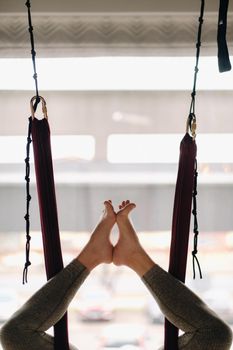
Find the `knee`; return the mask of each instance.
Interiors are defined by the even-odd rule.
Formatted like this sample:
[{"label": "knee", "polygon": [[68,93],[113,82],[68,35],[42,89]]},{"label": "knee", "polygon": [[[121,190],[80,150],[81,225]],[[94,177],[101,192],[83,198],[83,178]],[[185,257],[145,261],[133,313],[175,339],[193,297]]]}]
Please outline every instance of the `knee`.
[{"label": "knee", "polygon": [[14,319],[10,319],[3,325],[0,331],[0,338],[1,344],[2,344],[4,349],[8,349],[12,344],[14,345],[18,342],[18,338],[19,330],[17,325]]},{"label": "knee", "polygon": [[231,348],[233,337],[231,328],[223,321],[221,320],[220,319],[218,323],[215,328],[214,330],[213,328],[213,335],[215,339],[215,342],[218,347],[218,349],[224,350],[228,350]]},{"label": "knee", "polygon": [[222,330],[224,337],[226,346],[228,346],[229,350],[232,344],[233,337],[232,330],[229,326],[224,323],[223,327],[222,325]]}]

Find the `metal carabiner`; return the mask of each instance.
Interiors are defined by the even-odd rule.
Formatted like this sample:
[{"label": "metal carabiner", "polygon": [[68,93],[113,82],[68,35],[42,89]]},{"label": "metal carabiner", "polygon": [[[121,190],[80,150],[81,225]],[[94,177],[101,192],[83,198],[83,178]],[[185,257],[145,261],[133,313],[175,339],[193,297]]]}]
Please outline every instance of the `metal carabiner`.
[{"label": "metal carabiner", "polygon": [[191,117],[193,118],[190,118],[190,115],[187,119],[186,126],[186,133],[192,134],[191,135],[194,141],[196,137],[197,122],[196,124],[196,116],[192,113]]},{"label": "metal carabiner", "polygon": [[[45,99],[41,96],[39,96],[40,100],[42,103],[42,110],[44,117],[44,118],[48,120],[47,110],[46,103]],[[35,117],[35,113],[33,105],[33,102],[39,97],[35,96],[33,97],[32,98],[30,102],[31,114],[33,120]]]}]

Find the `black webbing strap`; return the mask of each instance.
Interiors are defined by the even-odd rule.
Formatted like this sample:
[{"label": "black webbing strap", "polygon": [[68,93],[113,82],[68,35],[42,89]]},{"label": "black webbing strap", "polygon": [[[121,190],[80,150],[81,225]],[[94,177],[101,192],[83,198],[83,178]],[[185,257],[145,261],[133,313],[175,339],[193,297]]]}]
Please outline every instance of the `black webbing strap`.
[{"label": "black webbing strap", "polygon": [[[26,281],[27,284],[27,278],[28,268],[31,264],[29,259],[30,247],[30,242],[31,238],[30,233],[30,219],[29,210],[31,197],[30,192],[30,144],[32,140],[31,137],[31,126],[32,118],[29,118],[28,134],[27,138],[26,155],[25,161],[26,165],[26,173],[25,177],[26,183],[26,213],[24,217],[26,224],[26,260],[23,272],[23,285]],[[35,112],[40,101],[38,86],[38,79],[36,68],[36,62],[35,58],[36,56],[36,52],[34,46],[34,39],[32,22],[31,17],[31,5],[30,0],[27,0],[26,4],[28,11],[28,24],[29,26],[28,30],[30,34],[31,50],[33,69],[34,72],[33,76],[35,83],[36,100],[33,106]]]},{"label": "black webbing strap", "polygon": [[200,277],[201,279],[202,277],[202,273],[201,269],[200,264],[196,255],[197,255],[198,251],[197,249],[198,239],[199,230],[198,229],[197,210],[197,198],[196,200],[197,194],[197,178],[198,174],[197,169],[197,161],[195,161],[195,165],[194,182],[194,187],[192,197],[193,195],[193,208],[192,213],[194,217],[194,226],[193,230],[194,236],[194,242],[192,254],[193,260],[193,276],[194,280],[196,276],[195,269],[195,261],[196,263],[199,271]]},{"label": "black webbing strap", "polygon": [[25,166],[26,170],[25,178],[26,182],[26,213],[24,217],[26,224],[26,260],[23,272],[23,285],[26,281],[27,284],[27,276],[28,268],[31,264],[30,259],[29,261],[30,243],[31,238],[30,233],[30,219],[29,210],[31,198],[30,191],[30,145],[32,141],[31,136],[31,118],[29,118],[28,132],[26,150]]},{"label": "black webbing strap", "polygon": [[[196,126],[195,103],[196,91],[197,75],[199,71],[199,62],[201,43],[202,27],[204,20],[205,0],[201,0],[201,6],[200,10],[199,23],[197,39],[196,46],[196,62],[194,70],[194,78],[193,89],[191,95],[191,101],[189,113],[189,126],[194,139],[196,135],[195,132]],[[193,208],[192,213],[194,217],[194,230],[193,228],[194,236],[194,247],[192,252],[193,262],[193,276],[195,279],[195,263],[197,263],[200,275],[200,279],[202,276],[200,265],[198,259],[196,255],[198,251],[197,249],[198,237],[199,231],[198,231],[197,208],[197,199],[196,201],[197,193],[197,178],[198,174],[197,169],[197,160],[195,166],[194,182],[193,197]]]},{"label": "black webbing strap", "polygon": [[199,19],[199,23],[197,39],[196,46],[196,62],[194,70],[194,78],[193,89],[191,95],[191,102],[189,114],[190,122],[190,126],[192,121],[193,118],[191,117],[195,116],[195,102],[196,90],[197,76],[199,69],[198,67],[199,63],[200,52],[201,44],[202,26],[204,21],[204,15],[205,1],[203,0],[201,0],[201,6]]},{"label": "black webbing strap", "polygon": [[218,51],[218,60],[219,72],[225,72],[231,70],[231,64],[230,62],[228,49],[226,37],[227,29],[227,17],[229,0],[220,0],[219,10],[218,25],[217,37]]},{"label": "black webbing strap", "polygon": [[38,103],[40,102],[39,92],[38,87],[38,77],[36,67],[36,62],[35,58],[36,56],[36,52],[34,46],[34,39],[32,22],[31,17],[31,5],[30,0],[26,0],[28,1],[24,4],[27,6],[28,12],[28,23],[29,27],[28,30],[30,34],[31,50],[32,60],[34,73],[33,77],[35,82],[36,100],[34,106],[34,111],[36,111]]}]

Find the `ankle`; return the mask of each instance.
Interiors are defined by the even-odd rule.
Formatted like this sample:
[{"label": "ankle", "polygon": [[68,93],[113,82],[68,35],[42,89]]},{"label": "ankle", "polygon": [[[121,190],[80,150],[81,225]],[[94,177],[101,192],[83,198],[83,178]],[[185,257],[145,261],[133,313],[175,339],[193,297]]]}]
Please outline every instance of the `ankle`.
[{"label": "ankle", "polygon": [[155,263],[143,249],[142,247],[142,249],[138,251],[133,254],[130,260],[127,264],[127,266],[134,270],[137,274],[141,277],[155,265]]},{"label": "ankle", "polygon": [[92,248],[87,244],[77,257],[76,259],[79,261],[90,271],[96,267],[98,264],[99,266],[99,260],[98,256]]}]

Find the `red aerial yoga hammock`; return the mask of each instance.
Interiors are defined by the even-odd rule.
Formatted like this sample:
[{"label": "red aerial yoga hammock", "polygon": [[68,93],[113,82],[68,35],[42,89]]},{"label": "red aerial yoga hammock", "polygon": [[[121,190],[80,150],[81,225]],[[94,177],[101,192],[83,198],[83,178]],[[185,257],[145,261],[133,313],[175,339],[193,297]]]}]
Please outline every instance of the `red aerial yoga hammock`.
[{"label": "red aerial yoga hammock", "polygon": [[[201,35],[204,13],[205,1],[201,0],[201,6],[199,20],[199,24],[196,48],[196,61],[193,90],[191,96],[192,97],[186,133],[180,144],[180,154],[173,212],[171,245],[170,250],[169,273],[183,282],[185,281],[188,246],[192,200],[193,198],[193,208],[192,212],[194,217],[194,247],[192,252],[193,258],[193,270],[195,279],[195,263],[196,261],[199,271],[201,279],[202,277],[200,266],[196,256],[197,250],[198,228],[196,206],[197,184],[196,144],[195,139],[196,124],[195,107],[196,84],[200,51],[201,43]],[[231,65],[228,51],[226,38],[227,22],[227,15],[229,0],[220,0],[218,24],[218,34],[217,38],[218,46],[218,63],[220,72],[224,72],[231,69]],[[165,333],[164,350],[178,350],[178,329],[166,319],[165,322]],[[189,135],[188,131],[189,127],[193,138]],[[174,300],[175,303],[175,295]]]},{"label": "red aerial yoga hammock", "polygon": [[[63,269],[63,261],[60,241],[58,220],[56,199],[55,190],[52,159],[50,139],[50,130],[47,117],[46,105],[44,99],[40,96],[40,100],[42,104],[45,117],[41,121],[34,117],[33,100],[37,98],[35,96],[31,101],[32,116],[30,119],[29,124],[29,128],[31,132],[33,144],[36,180],[39,204],[41,225],[44,251],[45,263],[47,279],[51,278]],[[54,326],[54,334],[55,350],[69,350],[68,330],[67,321],[67,314],[65,314],[61,320]]]},{"label": "red aerial yoga hammock", "polygon": [[[27,279],[27,271],[31,263],[29,259],[30,239],[30,233],[29,206],[31,198],[29,191],[30,175],[29,150],[32,136],[34,155],[37,188],[39,203],[44,252],[47,279],[51,278],[63,269],[63,263],[60,240],[55,190],[52,159],[50,139],[50,130],[48,122],[46,104],[44,99],[39,94],[36,67],[33,30],[30,7],[31,8],[30,0],[27,0],[26,4],[28,11],[28,18],[31,47],[31,51],[34,73],[33,77],[35,81],[36,96],[31,99],[31,118],[29,118],[29,125],[27,143],[27,156],[25,160],[26,166],[26,174],[25,178],[26,182],[27,200],[25,220],[26,220],[26,235],[27,239],[26,246],[26,261],[23,276],[23,284]],[[67,312],[57,323],[54,327],[54,350],[69,350]],[[36,119],[34,114],[40,101],[42,104],[42,110],[45,117],[41,120]],[[35,102],[33,106],[34,99]]]},{"label": "red aerial yoga hammock", "polygon": [[[50,139],[50,131],[48,121],[46,118],[40,120],[33,118],[31,122],[31,127],[34,155],[37,187],[39,203],[44,252],[47,278],[48,280],[63,269],[63,263],[60,240],[56,200],[51,150]],[[67,313],[54,327],[55,350],[69,350],[68,332],[67,323]]]},{"label": "red aerial yoga hammock", "polygon": [[[196,93],[196,85],[201,43],[201,35],[204,13],[205,1],[201,0],[201,6],[199,20],[199,24],[196,47],[196,63],[194,71],[194,82],[191,97],[192,97],[188,120],[187,121],[186,133],[180,144],[180,153],[177,178],[174,202],[172,225],[172,232],[170,249],[169,272],[175,277],[183,282],[185,281],[190,227],[190,223],[192,204],[193,199],[194,231],[194,248],[192,252],[193,258],[193,264],[194,278],[195,276],[195,262],[197,263],[201,277],[202,277],[199,263],[196,256],[197,252],[198,226],[196,208],[197,182],[196,145],[195,141],[196,131],[195,99]],[[171,323],[165,318],[165,329],[164,350],[178,350],[178,336],[179,330]],[[191,137],[189,133],[189,129],[191,133]],[[174,296],[174,303],[175,301],[175,294]]]},{"label": "red aerial yoga hammock", "polygon": [[[186,266],[189,237],[190,221],[193,192],[195,179],[196,151],[196,144],[194,139],[187,133],[186,133],[180,144],[180,155],[178,172],[176,185],[172,226],[172,233],[170,253],[169,273],[183,282],[185,281]],[[166,319],[165,322],[165,341],[164,346],[165,350],[178,350],[178,329]],[[195,248],[193,254],[197,252]],[[174,303],[176,297],[174,294]]]}]

